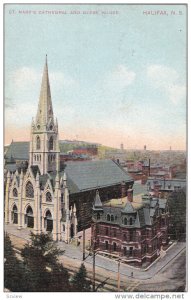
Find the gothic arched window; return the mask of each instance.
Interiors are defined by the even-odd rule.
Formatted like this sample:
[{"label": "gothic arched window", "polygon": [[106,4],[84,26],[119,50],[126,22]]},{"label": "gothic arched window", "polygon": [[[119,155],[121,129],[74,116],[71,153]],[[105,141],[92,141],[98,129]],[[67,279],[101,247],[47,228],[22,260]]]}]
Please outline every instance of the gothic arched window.
[{"label": "gothic arched window", "polygon": [[40,148],[40,138],[41,137],[37,136],[36,141],[36,149],[39,150]]},{"label": "gothic arched window", "polygon": [[49,150],[53,150],[53,137],[51,136],[49,140]]},{"label": "gothic arched window", "polygon": [[110,216],[111,215],[107,214],[107,221],[110,221]]},{"label": "gothic arched window", "polygon": [[46,195],[46,200],[47,202],[51,202],[52,201],[52,197],[50,192],[47,192]]},{"label": "gothic arched window", "polygon": [[34,191],[32,183],[29,181],[26,185],[26,197],[30,198],[34,198]]},{"label": "gothic arched window", "polygon": [[13,191],[13,197],[18,197],[18,192],[16,188],[14,188]]},{"label": "gothic arched window", "polygon": [[127,218],[124,218],[124,225],[127,225]]},{"label": "gothic arched window", "polygon": [[133,224],[133,220],[132,217],[130,217],[129,222],[130,226],[131,225]]},{"label": "gothic arched window", "polygon": [[114,216],[112,214],[111,216],[111,220],[113,223],[114,219]]}]

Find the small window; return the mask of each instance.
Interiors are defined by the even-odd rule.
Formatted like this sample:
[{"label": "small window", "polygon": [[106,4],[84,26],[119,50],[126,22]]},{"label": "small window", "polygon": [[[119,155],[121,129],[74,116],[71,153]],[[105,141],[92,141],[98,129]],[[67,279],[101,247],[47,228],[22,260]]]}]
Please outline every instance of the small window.
[{"label": "small window", "polygon": [[46,195],[46,200],[47,202],[51,202],[52,201],[52,197],[50,192],[47,192]]},{"label": "small window", "polygon": [[133,256],[133,247],[130,247],[129,250],[129,255],[132,256]]},{"label": "small window", "polygon": [[124,225],[127,225],[127,218],[124,218]]},{"label": "small window", "polygon": [[132,217],[130,217],[129,222],[130,226],[131,225],[133,224],[133,220]]},{"label": "small window", "polygon": [[112,214],[111,216],[111,222],[115,221],[114,220],[114,216]]},{"label": "small window", "polygon": [[107,214],[107,221],[110,221],[110,216],[111,215]]},{"label": "small window", "polygon": [[49,150],[53,150],[53,137],[51,135],[49,142]]},{"label": "small window", "polygon": [[40,148],[40,138],[41,137],[37,136],[36,141],[36,149],[39,150]]},{"label": "small window", "polygon": [[108,241],[105,241],[105,248],[107,251],[109,247],[108,246]]},{"label": "small window", "polygon": [[61,203],[63,203],[64,199],[64,195],[65,194],[61,193]]},{"label": "small window", "polygon": [[117,247],[116,243],[114,241],[113,246],[113,251],[116,251]]},{"label": "small window", "polygon": [[18,197],[18,192],[16,188],[14,188],[13,191],[13,197]]}]

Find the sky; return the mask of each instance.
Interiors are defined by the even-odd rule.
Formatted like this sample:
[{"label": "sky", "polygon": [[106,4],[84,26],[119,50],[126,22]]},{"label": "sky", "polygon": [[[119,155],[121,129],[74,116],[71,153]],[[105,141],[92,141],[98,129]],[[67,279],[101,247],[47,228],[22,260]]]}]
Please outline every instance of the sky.
[{"label": "sky", "polygon": [[76,139],[99,143],[113,147],[119,147],[122,142],[125,149],[143,149],[145,144],[149,150],[168,150],[170,146],[174,150],[186,150],[187,94],[187,30],[186,5],[59,5],[32,5],[6,4],[4,13],[4,143],[8,144],[12,141],[26,141],[30,139],[30,128],[32,118],[36,116],[42,75],[46,53],[48,57],[49,76],[54,114],[58,121],[60,139]]}]

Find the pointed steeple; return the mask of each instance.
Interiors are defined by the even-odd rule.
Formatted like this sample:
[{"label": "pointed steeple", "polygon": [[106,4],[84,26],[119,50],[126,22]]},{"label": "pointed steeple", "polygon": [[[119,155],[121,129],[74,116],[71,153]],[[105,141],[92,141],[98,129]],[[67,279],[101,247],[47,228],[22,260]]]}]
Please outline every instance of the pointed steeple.
[{"label": "pointed steeple", "polygon": [[99,191],[97,189],[95,198],[94,203],[94,208],[102,208],[103,206],[99,195]]},{"label": "pointed steeple", "polygon": [[36,123],[40,125],[47,125],[52,118],[53,121],[53,111],[52,104],[50,87],[48,70],[47,55],[46,56],[46,57],[43,74],[42,79],[40,95],[39,100],[38,109],[36,117]]}]

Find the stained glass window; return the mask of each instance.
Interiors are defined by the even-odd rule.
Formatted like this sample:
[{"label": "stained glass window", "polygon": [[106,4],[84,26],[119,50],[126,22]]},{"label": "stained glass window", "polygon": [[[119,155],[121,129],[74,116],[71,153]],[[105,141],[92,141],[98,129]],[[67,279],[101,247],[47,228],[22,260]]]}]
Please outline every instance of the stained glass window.
[{"label": "stained glass window", "polygon": [[28,182],[26,185],[26,197],[30,198],[34,198],[34,191],[33,186],[31,182]]}]

